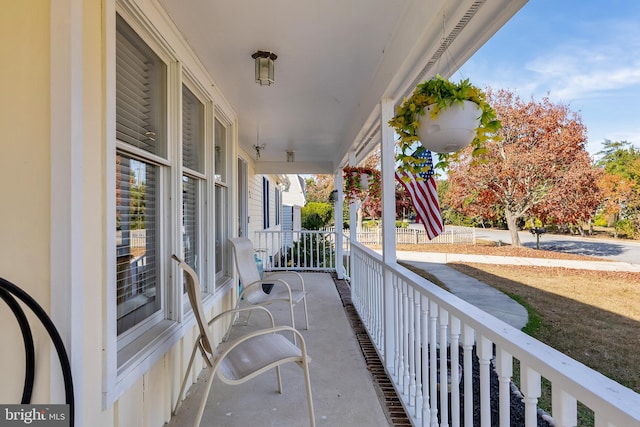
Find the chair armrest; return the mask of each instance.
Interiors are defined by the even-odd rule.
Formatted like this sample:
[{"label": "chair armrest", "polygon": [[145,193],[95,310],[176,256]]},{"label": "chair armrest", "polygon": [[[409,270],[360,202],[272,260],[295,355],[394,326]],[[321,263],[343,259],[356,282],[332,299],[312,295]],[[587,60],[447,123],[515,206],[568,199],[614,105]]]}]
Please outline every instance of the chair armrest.
[{"label": "chair armrest", "polygon": [[243,285],[243,289],[240,298],[245,294],[246,290],[250,289],[250,288],[264,284],[279,284],[284,285],[287,289],[290,301],[292,299],[292,295],[291,288],[287,282],[281,279],[264,279],[257,281],[253,282],[246,286]]},{"label": "chair armrest", "polygon": [[238,313],[246,311],[259,310],[263,311],[267,313],[271,321],[271,328],[275,327],[275,323],[274,318],[271,312],[266,308],[262,306],[246,306],[248,307],[236,308],[227,310],[220,313],[208,321],[208,325],[211,326],[217,321],[229,315],[234,315]]},{"label": "chair armrest", "polygon": [[275,280],[273,278],[277,278],[280,276],[285,276],[282,280],[285,281],[291,285],[290,279],[289,281],[286,276],[290,276],[295,277],[300,284],[302,291],[305,291],[305,286],[303,277],[300,273],[292,271],[277,271],[273,272],[265,273],[263,280]]}]

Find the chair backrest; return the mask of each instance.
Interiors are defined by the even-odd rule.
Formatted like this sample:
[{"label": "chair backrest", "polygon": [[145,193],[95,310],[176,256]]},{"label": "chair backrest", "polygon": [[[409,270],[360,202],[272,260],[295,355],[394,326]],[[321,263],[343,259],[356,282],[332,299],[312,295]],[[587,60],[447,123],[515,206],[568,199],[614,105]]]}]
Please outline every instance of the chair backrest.
[{"label": "chair backrest", "polygon": [[[252,242],[248,238],[241,237],[229,239],[233,249],[235,262],[239,275],[241,283],[245,286],[255,282],[261,280],[260,274],[254,258],[254,250]],[[251,300],[251,294],[264,294],[261,286],[256,286],[248,292],[245,290],[244,296],[250,300]]]},{"label": "chair backrest", "polygon": [[188,297],[196,318],[200,332],[200,338],[203,349],[213,356],[217,354],[213,345],[213,338],[210,330],[208,326],[208,322],[204,314],[204,313],[200,291],[200,285],[198,277],[195,271],[181,259],[175,255],[171,257],[178,262],[181,269],[184,270],[185,285],[187,290]]}]

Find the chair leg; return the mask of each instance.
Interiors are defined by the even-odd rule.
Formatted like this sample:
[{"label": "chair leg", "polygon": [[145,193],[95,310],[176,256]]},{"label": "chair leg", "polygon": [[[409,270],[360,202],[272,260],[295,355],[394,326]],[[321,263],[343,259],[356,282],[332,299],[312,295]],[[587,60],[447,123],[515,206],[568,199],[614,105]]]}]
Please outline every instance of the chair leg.
[{"label": "chair leg", "polygon": [[310,426],[315,427],[315,417],[312,396],[310,377],[309,372],[308,361],[306,356],[303,361],[303,368],[305,380],[305,384],[307,397],[309,414],[310,418]]},{"label": "chair leg", "polygon": [[[290,310],[291,322],[292,328],[295,329],[295,321],[293,307],[294,305],[290,299],[289,302]],[[296,346],[297,344],[297,336],[294,331],[293,334],[293,342]]]},{"label": "chair leg", "polygon": [[210,373],[206,383],[201,402],[194,424],[194,427],[199,427],[203,416],[204,410],[206,406],[207,401],[214,378],[215,374],[215,370],[213,368],[209,368],[211,372]]},{"label": "chair leg", "polygon": [[278,388],[279,393],[282,394],[283,392],[283,391],[280,366],[277,366],[276,368],[276,372]]},{"label": "chair leg", "polygon": [[306,330],[310,329],[309,328],[308,313],[307,307],[306,296],[306,295],[303,298],[304,309],[306,326]]}]

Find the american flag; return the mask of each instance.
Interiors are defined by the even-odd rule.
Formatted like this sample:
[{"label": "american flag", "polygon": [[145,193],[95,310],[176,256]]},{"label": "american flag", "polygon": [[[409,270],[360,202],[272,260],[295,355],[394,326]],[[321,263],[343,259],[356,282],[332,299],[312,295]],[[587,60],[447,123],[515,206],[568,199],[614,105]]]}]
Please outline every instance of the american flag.
[{"label": "american flag", "polygon": [[436,237],[443,232],[443,226],[436,188],[431,152],[423,149],[413,155],[426,161],[420,165],[427,170],[417,174],[420,179],[416,179],[415,175],[401,169],[396,170],[395,177],[404,187],[410,195],[414,209],[419,219],[425,227],[429,240]]}]

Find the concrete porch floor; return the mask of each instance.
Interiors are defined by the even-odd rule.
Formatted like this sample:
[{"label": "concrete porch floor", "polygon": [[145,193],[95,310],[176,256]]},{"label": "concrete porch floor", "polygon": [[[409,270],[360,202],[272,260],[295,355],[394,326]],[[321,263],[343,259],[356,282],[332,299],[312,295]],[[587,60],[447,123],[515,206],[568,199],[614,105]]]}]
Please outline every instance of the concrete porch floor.
[{"label": "concrete porch floor", "polygon": [[[387,426],[391,424],[386,415],[381,403],[382,398],[376,387],[350,323],[331,275],[326,273],[304,273],[305,285],[308,292],[309,330],[301,330],[307,345],[307,350],[312,360],[310,364],[310,374],[316,422],[317,426]],[[201,425],[222,427],[269,426],[309,426],[309,419],[302,371],[295,363],[282,366],[283,394],[277,392],[275,371],[266,373],[243,384],[234,386],[226,385],[216,378],[213,383]],[[189,391],[186,398],[178,412],[167,425],[171,427],[191,426],[202,396],[205,372]],[[233,330],[231,339],[265,324],[266,318],[256,315],[247,327],[237,323]],[[269,305],[278,325],[288,324],[288,313],[285,303]],[[304,325],[303,307],[299,305],[294,308],[298,330]]]}]

